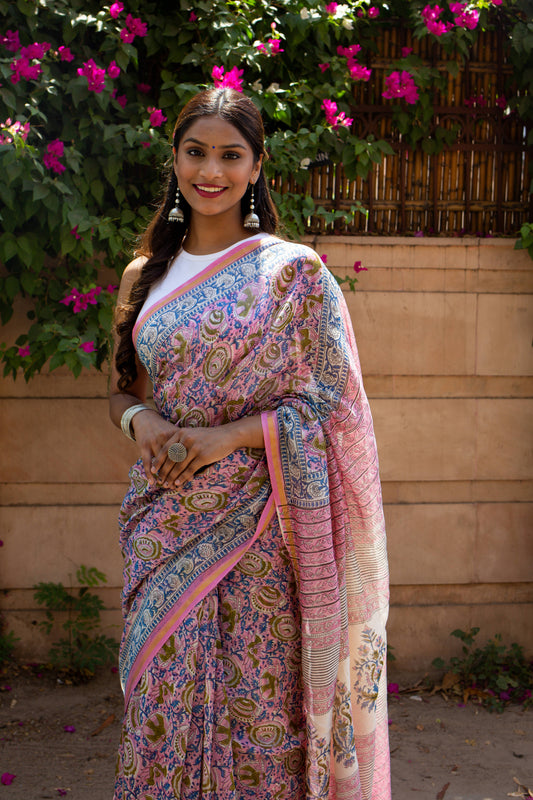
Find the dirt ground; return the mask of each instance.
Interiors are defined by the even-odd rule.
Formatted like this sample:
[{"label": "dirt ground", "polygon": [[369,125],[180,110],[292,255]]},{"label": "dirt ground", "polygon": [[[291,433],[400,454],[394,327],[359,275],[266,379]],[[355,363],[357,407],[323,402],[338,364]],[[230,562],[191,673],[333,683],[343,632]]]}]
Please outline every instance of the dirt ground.
[{"label": "dirt ground", "polygon": [[[48,674],[21,669],[0,675],[0,798],[8,800],[38,800],[65,796],[71,800],[112,800],[114,761],[119,735],[122,701],[117,675],[107,669],[86,685],[76,686],[61,684]],[[460,706],[455,699],[412,693],[390,698],[390,721],[393,800],[502,800],[507,797],[530,798],[527,786],[533,788],[533,711],[512,707],[499,716],[472,705]],[[6,785],[6,774],[16,776]]]}]

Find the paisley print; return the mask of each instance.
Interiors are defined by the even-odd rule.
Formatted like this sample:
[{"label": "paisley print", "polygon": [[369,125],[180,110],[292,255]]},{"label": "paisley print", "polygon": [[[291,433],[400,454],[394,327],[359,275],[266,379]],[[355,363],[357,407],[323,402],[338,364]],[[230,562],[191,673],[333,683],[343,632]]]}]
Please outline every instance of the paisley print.
[{"label": "paisley print", "polygon": [[362,385],[356,348],[346,306],[338,286],[311,249],[266,236],[260,240],[241,242],[202,272],[202,278],[181,286],[138,320],[133,333],[138,354],[151,379],[155,404],[160,414],[179,427],[213,427],[250,415],[262,415],[265,450],[241,449],[196,474],[188,484],[172,491],[148,486],[141,459],[130,470],[131,483],[119,516],[124,562],[124,632],[119,663],[126,704],[117,768],[116,800],[390,800],[386,710],[385,639],[388,593],[386,551],[378,466],[371,416]]}]

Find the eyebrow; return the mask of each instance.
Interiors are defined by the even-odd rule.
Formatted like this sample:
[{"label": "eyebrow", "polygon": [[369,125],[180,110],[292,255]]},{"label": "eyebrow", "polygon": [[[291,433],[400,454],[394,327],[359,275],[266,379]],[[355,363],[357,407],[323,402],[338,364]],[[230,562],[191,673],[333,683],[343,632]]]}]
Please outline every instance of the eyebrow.
[{"label": "eyebrow", "polygon": [[[245,150],[246,148],[245,146],[239,143],[223,145],[222,144],[221,149],[232,149],[239,148]],[[207,148],[209,145],[203,142],[192,137],[188,137],[188,138],[184,140],[184,144],[190,142],[203,146]]]}]

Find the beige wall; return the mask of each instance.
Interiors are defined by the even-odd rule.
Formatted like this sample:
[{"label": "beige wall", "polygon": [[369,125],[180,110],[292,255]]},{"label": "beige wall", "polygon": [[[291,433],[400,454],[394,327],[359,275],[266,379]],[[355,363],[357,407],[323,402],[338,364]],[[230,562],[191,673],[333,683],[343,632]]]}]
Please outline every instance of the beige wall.
[{"label": "beige wall", "polygon": [[[512,240],[321,237],[316,246],[337,274],[350,274],[353,262],[360,259],[369,270],[360,274],[357,292],[346,294],[356,332],[367,392],[371,401],[379,450],[388,528],[392,591],[389,633],[396,658],[395,673],[423,674],[430,666],[432,658],[458,651],[458,642],[448,635],[455,628],[481,627],[480,641],[500,631],[507,641],[516,640],[533,653],[533,587],[531,579],[533,547],[532,436],[532,262],[524,251],[514,251]],[[110,587],[101,593],[110,610],[104,615],[108,631],[120,633],[119,594],[122,561],[117,544],[116,516],[135,449],[107,420],[106,377],[92,373],[75,380],[58,372],[29,382],[4,380],[1,386],[2,504],[1,605],[9,625],[20,638],[19,653],[31,658],[43,655],[48,645],[36,624],[44,615],[34,604],[32,586],[40,580],[69,582],[80,564],[97,567],[107,574]],[[22,324],[21,318],[5,332],[8,337]]]}]

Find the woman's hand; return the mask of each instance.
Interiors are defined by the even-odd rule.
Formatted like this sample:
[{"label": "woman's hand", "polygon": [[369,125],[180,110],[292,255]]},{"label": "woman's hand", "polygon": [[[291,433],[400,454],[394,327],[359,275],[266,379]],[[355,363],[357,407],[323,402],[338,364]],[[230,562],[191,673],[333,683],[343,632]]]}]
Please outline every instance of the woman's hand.
[{"label": "woman's hand", "polygon": [[[172,484],[178,486],[190,480],[197,471],[206,466],[221,460],[236,450],[243,447],[262,448],[264,443],[260,416],[244,418],[224,425],[211,427],[179,428],[172,426],[172,435],[164,441],[160,440],[160,447],[153,460],[151,468],[153,476],[167,488]],[[168,449],[175,441],[182,443],[188,452],[183,462],[174,462],[168,456]],[[136,437],[139,441],[136,426],[135,431]]]}]

